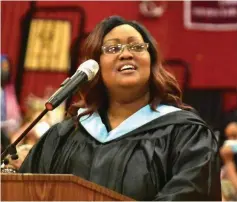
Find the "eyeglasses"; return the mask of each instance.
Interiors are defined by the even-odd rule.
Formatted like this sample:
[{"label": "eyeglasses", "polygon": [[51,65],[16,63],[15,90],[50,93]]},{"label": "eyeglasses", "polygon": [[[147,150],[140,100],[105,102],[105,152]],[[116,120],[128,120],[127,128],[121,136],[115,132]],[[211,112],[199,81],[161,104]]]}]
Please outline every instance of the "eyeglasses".
[{"label": "eyeglasses", "polygon": [[134,44],[118,44],[114,45],[102,46],[102,50],[104,54],[115,54],[122,53],[124,50],[126,46],[127,48],[130,52],[139,53],[147,50],[149,46],[149,44],[147,43],[134,43],[136,44],[132,43]]}]

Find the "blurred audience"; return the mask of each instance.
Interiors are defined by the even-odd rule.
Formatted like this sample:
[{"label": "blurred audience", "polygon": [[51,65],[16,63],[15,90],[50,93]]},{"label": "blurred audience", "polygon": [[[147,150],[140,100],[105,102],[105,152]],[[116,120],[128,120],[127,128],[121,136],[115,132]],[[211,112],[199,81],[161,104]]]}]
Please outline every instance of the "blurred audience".
[{"label": "blurred audience", "polygon": [[[26,100],[26,109],[22,126],[13,134],[12,135],[10,139],[12,144],[26,129],[37,117],[43,111],[45,107],[44,106],[45,100],[42,98],[33,95],[29,95],[27,99]],[[52,125],[51,122],[49,114],[46,114],[29,132],[25,138],[18,144],[20,145],[25,144],[34,145],[38,140],[49,128]]]},{"label": "blurred audience", "polygon": [[222,190],[223,200],[228,201],[230,201],[237,200],[237,173],[236,169],[237,163],[237,122],[231,122],[226,126],[225,130],[225,134],[227,139],[224,143],[220,151],[221,156],[224,163],[224,165],[222,169],[221,178]]},{"label": "blurred audience", "polygon": [[[22,126],[11,136],[11,142],[14,142],[23,132],[39,115],[45,108],[45,104],[48,99],[55,91],[56,90],[50,87],[45,88],[45,93],[44,97],[38,97],[32,94],[30,94],[27,98],[25,102],[26,109],[24,114],[24,118]],[[38,140],[49,128],[51,126],[63,120],[65,111],[65,106],[66,105],[62,104],[52,111],[50,111],[45,115],[39,121],[31,130],[24,139],[19,143],[22,144],[27,144],[34,145]]]},{"label": "blurred audience", "polygon": [[[19,158],[16,160],[12,160],[9,155],[8,157],[9,163],[6,165],[2,165],[2,172],[10,173],[17,172],[17,171],[27,154],[31,148],[46,131],[54,124],[63,119],[65,111],[64,105],[61,105],[55,110],[51,112],[48,112],[29,132],[22,140],[23,141],[19,142],[17,147],[16,147]],[[45,103],[49,96],[48,94],[49,89],[46,89],[47,93],[47,98],[41,98],[36,96],[32,94],[27,97],[26,102],[26,109],[24,114],[23,121],[22,125],[13,133],[12,132],[11,136],[5,140],[6,142],[7,143],[3,145],[7,145],[14,142],[26,129],[37,117],[44,109],[45,107]]]},{"label": "blurred audience", "polygon": [[18,154],[19,158],[15,160],[10,159],[12,158],[7,158],[9,159],[9,163],[6,165],[2,165],[1,170],[1,172],[6,173],[16,173],[17,171],[20,167],[25,158],[32,147],[32,145],[26,144],[22,144],[24,145],[17,146],[17,149],[16,147]]},{"label": "blurred audience", "polygon": [[5,55],[1,55],[1,133],[2,131],[1,140],[1,150],[2,152],[9,143],[9,139],[13,133],[17,131],[17,130],[20,126],[22,121],[19,104],[18,103],[16,98],[14,86],[12,82],[11,81],[10,66],[10,62],[7,56]]}]

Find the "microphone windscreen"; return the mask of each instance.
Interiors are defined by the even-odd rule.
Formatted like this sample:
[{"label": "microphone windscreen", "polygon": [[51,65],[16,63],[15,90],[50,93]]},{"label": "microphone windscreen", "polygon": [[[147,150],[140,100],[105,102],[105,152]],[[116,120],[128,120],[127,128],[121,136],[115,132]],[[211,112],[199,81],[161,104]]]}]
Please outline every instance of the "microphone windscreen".
[{"label": "microphone windscreen", "polygon": [[97,73],[99,69],[99,65],[95,60],[89,59],[91,60],[88,60],[83,63],[79,66],[78,71],[80,71],[84,72],[87,76],[89,81],[93,79]]}]

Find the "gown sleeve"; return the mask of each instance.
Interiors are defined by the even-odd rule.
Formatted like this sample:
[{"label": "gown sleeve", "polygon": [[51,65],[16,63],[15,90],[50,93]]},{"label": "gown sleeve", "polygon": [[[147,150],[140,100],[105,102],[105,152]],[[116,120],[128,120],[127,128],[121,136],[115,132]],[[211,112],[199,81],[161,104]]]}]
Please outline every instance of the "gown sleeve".
[{"label": "gown sleeve", "polygon": [[56,148],[57,143],[59,140],[57,133],[57,125],[54,125],[46,132],[32,148],[26,157],[18,171],[20,173],[50,173],[50,163],[52,159],[54,151],[55,146]]},{"label": "gown sleeve", "polygon": [[218,143],[214,135],[207,127],[200,125],[191,124],[189,125],[179,126],[174,135],[172,143],[170,162],[168,164],[170,168],[168,168],[171,174],[168,181],[165,185],[157,195],[155,200],[164,201],[176,201],[180,200],[187,201],[193,201],[204,200],[221,201],[220,178],[219,153],[218,152]]}]

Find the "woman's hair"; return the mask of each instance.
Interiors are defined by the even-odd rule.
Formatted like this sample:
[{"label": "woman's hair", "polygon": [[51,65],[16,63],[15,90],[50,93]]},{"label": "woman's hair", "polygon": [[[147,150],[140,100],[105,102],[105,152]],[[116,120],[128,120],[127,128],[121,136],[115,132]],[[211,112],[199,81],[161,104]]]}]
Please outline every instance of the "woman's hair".
[{"label": "woman's hair", "polygon": [[[112,29],[120,25],[127,24],[133,27],[140,33],[143,38],[144,42],[149,43],[148,51],[150,55],[151,61],[150,92],[150,99],[149,103],[151,107],[154,111],[158,105],[158,104],[162,103],[172,105],[183,109],[190,108],[182,103],[182,94],[178,84],[174,76],[165,70],[162,66],[162,60],[159,52],[158,51],[156,42],[147,29],[136,21],[128,21],[119,16],[112,16],[101,21],[90,34],[86,40],[84,44],[82,55],[82,61],[85,61],[89,59],[93,59],[100,63],[101,49],[105,35],[109,33]],[[99,71],[95,78],[80,89],[80,96],[88,110],[80,115],[80,117],[86,114],[90,114],[108,102],[107,92],[101,76],[101,72]],[[82,106],[81,102],[73,104],[69,109],[68,112],[71,115],[75,115],[76,111]]]}]

